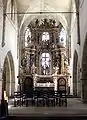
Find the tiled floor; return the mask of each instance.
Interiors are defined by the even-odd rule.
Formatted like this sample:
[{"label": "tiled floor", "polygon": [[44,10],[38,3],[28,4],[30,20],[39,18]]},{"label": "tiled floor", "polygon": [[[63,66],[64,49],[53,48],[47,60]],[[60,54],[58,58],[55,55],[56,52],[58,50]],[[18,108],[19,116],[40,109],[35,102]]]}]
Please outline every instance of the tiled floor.
[{"label": "tiled floor", "polygon": [[68,103],[67,107],[54,107],[56,108],[52,107],[13,107],[13,105],[11,104],[13,104],[12,100],[10,100],[9,105],[9,114],[12,115],[29,115],[27,116],[36,115],[34,116],[38,115],[36,116],[40,115],[44,115],[42,114],[47,115],[51,115],[49,116],[53,115],[51,116],[56,115],[67,115],[65,116],[69,115],[67,116],[72,115],[84,115],[82,116],[87,115],[87,104],[83,104],[79,98],[68,98]]}]

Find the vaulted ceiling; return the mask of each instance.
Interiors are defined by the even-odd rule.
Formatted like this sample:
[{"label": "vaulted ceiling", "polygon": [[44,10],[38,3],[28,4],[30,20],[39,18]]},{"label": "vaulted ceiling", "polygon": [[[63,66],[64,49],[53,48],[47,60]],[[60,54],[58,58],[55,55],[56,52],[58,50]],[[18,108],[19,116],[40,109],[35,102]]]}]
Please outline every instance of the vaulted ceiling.
[{"label": "vaulted ceiling", "polygon": [[[23,14],[19,14],[20,21],[21,21],[20,24],[21,22],[20,26],[22,26],[24,23],[29,24],[27,23],[36,18],[40,19],[45,18],[50,18],[48,19],[52,18],[56,20],[59,20],[66,28],[67,24],[67,17],[68,19],[70,14],[62,13],[60,12],[70,12],[71,10],[71,6],[72,0],[17,0],[17,4],[18,10],[19,13],[25,13]],[[51,12],[48,14],[37,14],[37,12]],[[59,12],[57,13],[50,13],[52,12]],[[33,14],[31,13],[29,12],[33,12]],[[30,14],[25,14],[28,13]]]},{"label": "vaulted ceiling", "polygon": [[[29,11],[33,11],[33,9],[37,8],[36,11],[42,11],[46,10],[47,12],[47,8],[49,12],[48,6],[54,10],[55,11],[70,11],[71,1],[72,0],[17,0],[18,8],[18,12],[24,12]],[[38,5],[38,9],[37,7]]]}]

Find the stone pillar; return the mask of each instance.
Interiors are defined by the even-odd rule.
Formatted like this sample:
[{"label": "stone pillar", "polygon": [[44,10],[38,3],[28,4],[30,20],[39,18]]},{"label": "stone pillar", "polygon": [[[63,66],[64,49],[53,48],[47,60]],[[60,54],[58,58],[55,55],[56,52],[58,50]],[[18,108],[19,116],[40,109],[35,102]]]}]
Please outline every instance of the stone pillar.
[{"label": "stone pillar", "polygon": [[77,70],[77,96],[80,97],[81,97],[81,87],[83,86],[81,86],[80,73],[80,65],[78,63]]},{"label": "stone pillar", "polygon": [[82,78],[82,101],[85,103],[87,103],[87,76],[86,78]]},{"label": "stone pillar", "polygon": [[0,102],[2,99],[2,80],[0,78]]},{"label": "stone pillar", "polygon": [[1,106],[2,94],[2,81],[3,83],[2,79],[3,81],[2,76],[2,72],[1,63],[0,66],[0,104]]}]

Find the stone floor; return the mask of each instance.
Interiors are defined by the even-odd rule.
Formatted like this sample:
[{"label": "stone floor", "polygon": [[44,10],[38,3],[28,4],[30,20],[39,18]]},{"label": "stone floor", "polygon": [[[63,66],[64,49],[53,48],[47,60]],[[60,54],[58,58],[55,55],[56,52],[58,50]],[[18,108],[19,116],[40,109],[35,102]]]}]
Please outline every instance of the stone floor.
[{"label": "stone floor", "polygon": [[20,116],[18,115],[23,116],[21,115],[26,116],[33,116],[31,115],[35,116],[39,116],[42,115],[40,116],[44,115],[49,116],[49,115],[52,116],[57,116],[55,115],[60,116],[68,116],[70,115],[79,116],[77,115],[81,116],[79,115],[83,116],[87,116],[87,104],[83,104],[79,98],[68,98],[68,103],[67,107],[54,107],[56,108],[52,107],[13,107],[13,101],[11,100],[9,100],[9,108],[8,106],[9,110],[9,114],[10,116],[14,115],[18,116],[16,115]]}]

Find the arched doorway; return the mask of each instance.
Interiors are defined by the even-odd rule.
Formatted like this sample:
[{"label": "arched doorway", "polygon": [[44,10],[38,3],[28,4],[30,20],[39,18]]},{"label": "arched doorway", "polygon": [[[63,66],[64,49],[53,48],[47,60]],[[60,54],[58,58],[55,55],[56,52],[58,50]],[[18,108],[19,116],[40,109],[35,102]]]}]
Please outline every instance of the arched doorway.
[{"label": "arched doorway", "polygon": [[78,61],[78,55],[75,49],[74,55],[73,66],[73,95],[76,96],[77,96],[77,76],[78,78],[77,73],[77,67],[78,63],[77,65]]},{"label": "arched doorway", "polygon": [[3,70],[2,76],[3,82],[3,87],[2,85],[3,90],[3,94],[5,90],[6,92],[6,94],[8,97],[13,95],[14,94],[15,86],[15,76],[14,67],[13,58],[11,52],[9,51],[6,56],[4,61]]},{"label": "arched doorway", "polygon": [[33,91],[33,79],[34,78],[30,77],[27,76],[24,81],[23,84],[23,92],[30,97],[32,97],[33,93],[32,95]]},{"label": "arched doorway", "polygon": [[81,69],[82,73],[82,98],[83,102],[87,102],[87,35],[86,33],[86,38],[84,44],[83,52],[82,61],[82,71]]}]

